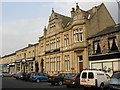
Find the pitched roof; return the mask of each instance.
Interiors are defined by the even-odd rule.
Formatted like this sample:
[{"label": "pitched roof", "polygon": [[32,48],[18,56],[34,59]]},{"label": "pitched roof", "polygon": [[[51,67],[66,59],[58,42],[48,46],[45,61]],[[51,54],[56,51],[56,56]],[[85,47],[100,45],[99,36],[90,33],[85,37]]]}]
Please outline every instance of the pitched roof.
[{"label": "pitched roof", "polygon": [[[86,11],[86,17],[87,19],[91,19],[96,13],[103,4],[103,3],[97,6],[96,6]],[[96,9],[96,12],[93,12],[93,9]],[[90,15],[90,16],[89,16]],[[89,17],[89,18],[88,18]]]},{"label": "pitched roof", "polygon": [[108,34],[118,32],[120,31],[120,24],[116,24],[118,25],[108,27],[101,31],[87,38],[88,39],[94,38],[97,37]]},{"label": "pitched roof", "polygon": [[71,20],[71,18],[67,16],[65,16],[61,14],[55,12],[55,13],[57,16],[57,18],[62,20],[63,27],[66,27],[67,25]]}]

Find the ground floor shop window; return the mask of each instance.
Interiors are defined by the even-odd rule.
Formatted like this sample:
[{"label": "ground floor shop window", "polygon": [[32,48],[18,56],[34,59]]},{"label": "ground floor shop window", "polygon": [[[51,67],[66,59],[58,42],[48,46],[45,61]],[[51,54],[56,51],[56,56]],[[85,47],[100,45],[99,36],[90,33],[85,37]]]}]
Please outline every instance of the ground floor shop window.
[{"label": "ground floor shop window", "polygon": [[114,71],[119,71],[120,69],[120,61],[115,60],[117,61],[115,61],[114,59],[113,61],[109,61],[99,62],[92,62],[91,65],[91,69],[98,69],[103,70],[103,71],[111,76],[112,75]]},{"label": "ground floor shop window", "polygon": [[20,63],[16,64],[16,70],[19,71],[20,71]]},{"label": "ground floor shop window", "polygon": [[29,67],[30,71],[33,71],[33,62],[29,62]]}]

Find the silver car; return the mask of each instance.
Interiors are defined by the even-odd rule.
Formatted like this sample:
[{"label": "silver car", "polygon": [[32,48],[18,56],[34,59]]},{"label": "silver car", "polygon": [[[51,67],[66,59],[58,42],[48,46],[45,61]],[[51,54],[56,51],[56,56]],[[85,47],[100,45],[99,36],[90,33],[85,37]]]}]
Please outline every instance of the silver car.
[{"label": "silver car", "polygon": [[110,90],[120,90],[120,72],[115,72],[117,73],[114,73],[110,81]]},{"label": "silver car", "polygon": [[3,77],[12,77],[10,76],[12,75],[7,72],[0,72],[0,76]]}]

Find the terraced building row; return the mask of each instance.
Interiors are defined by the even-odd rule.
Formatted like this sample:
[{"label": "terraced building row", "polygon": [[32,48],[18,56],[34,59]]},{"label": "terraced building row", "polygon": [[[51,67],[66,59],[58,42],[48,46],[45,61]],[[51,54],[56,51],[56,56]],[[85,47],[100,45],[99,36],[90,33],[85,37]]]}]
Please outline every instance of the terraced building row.
[{"label": "terraced building row", "polygon": [[[103,3],[97,6],[95,6],[89,10],[85,11],[80,8],[77,2],[76,7],[77,8],[72,8],[71,15],[70,17],[62,15],[56,12],[52,9],[52,12],[49,18],[48,25],[43,29],[44,31],[44,35],[40,37],[38,43],[34,44],[29,44],[24,48],[18,50],[11,54],[3,56],[1,59],[2,70],[7,71],[11,73],[14,73],[19,71],[30,72],[34,71],[39,72],[47,72],[50,74],[59,73],[65,73],[80,72],[84,69],[94,68],[97,69],[106,69],[107,71],[109,65],[113,66],[110,67],[112,70],[116,70],[120,69],[120,68],[116,66],[116,65],[120,64],[120,28],[119,23],[117,26],[115,23],[113,19],[107,9]],[[116,64],[114,68],[113,67],[114,62]],[[114,56],[108,56],[112,54]]]}]

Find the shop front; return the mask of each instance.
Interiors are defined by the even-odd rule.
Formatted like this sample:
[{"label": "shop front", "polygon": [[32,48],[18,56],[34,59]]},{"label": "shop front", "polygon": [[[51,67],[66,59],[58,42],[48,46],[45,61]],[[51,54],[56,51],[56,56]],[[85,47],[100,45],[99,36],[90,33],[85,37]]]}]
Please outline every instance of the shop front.
[{"label": "shop front", "polygon": [[16,73],[21,71],[21,60],[17,60],[16,62],[15,60],[15,71]]},{"label": "shop front", "polygon": [[31,57],[33,58],[26,58],[23,64],[24,64],[24,72],[33,72],[34,70],[34,63],[35,57]]},{"label": "shop front", "polygon": [[114,53],[112,53],[100,55],[92,56],[89,57],[90,61],[90,68],[93,69],[97,69],[102,70],[111,76],[113,73],[113,72],[118,71],[120,71],[120,53],[118,52]]},{"label": "shop front", "polygon": [[8,72],[9,71],[8,66],[8,64],[2,64],[2,71],[4,72]]},{"label": "shop front", "polygon": [[15,72],[15,62],[13,62],[9,64],[9,72],[10,74],[14,74]]}]

